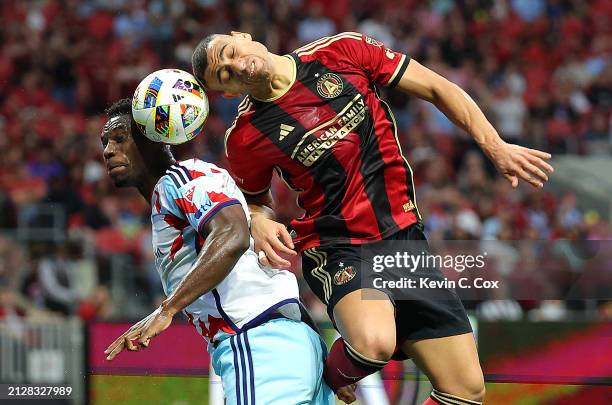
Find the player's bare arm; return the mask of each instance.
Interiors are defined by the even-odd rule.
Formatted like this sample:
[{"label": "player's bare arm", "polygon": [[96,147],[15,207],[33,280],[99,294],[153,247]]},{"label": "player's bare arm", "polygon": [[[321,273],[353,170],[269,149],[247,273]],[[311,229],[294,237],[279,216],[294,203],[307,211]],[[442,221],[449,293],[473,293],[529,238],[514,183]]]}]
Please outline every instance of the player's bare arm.
[{"label": "player's bare arm", "polygon": [[454,123],[469,133],[485,153],[492,161],[500,173],[511,183],[513,187],[517,187],[520,179],[527,182],[535,187],[542,187],[548,179],[547,173],[553,173],[553,167],[545,161],[551,158],[550,154],[540,151],[506,143],[500,137],[497,132],[470,96],[458,86],[412,59],[398,85],[398,88],[410,94],[432,103]]},{"label": "player's bare arm", "polygon": [[282,268],[288,268],[291,264],[289,261],[281,257],[277,252],[292,256],[297,254],[294,250],[294,245],[291,237],[285,226],[275,221],[273,193],[269,190],[267,192],[255,196],[246,194],[245,195],[251,214],[251,233],[255,243],[255,251],[259,253],[259,260],[263,265]]},{"label": "player's bare arm", "polygon": [[221,282],[232,269],[238,260],[249,247],[249,233],[246,218],[241,205],[231,205],[220,210],[203,228],[207,236],[203,247],[189,275],[182,281],[174,292],[151,314],[136,324],[125,333],[116,339],[106,350],[107,360],[111,360],[124,349],[135,351],[148,346],[151,339],[159,334],[169,327],[175,314],[209,291]]}]

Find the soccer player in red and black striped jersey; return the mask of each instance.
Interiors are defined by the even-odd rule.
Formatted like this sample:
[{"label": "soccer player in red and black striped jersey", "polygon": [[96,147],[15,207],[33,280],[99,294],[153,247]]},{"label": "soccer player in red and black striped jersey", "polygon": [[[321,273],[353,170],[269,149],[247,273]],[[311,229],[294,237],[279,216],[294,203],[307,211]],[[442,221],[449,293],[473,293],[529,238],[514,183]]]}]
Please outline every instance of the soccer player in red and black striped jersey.
[{"label": "soccer player in red and black striped jersey", "polygon": [[[286,266],[290,263],[280,255],[301,252],[304,276],[310,287],[327,306],[329,315],[342,337],[333,344],[325,368],[325,380],[336,391],[382,368],[392,358],[412,357],[433,383],[435,389],[427,404],[476,404],[484,398],[484,383],[472,332],[463,307],[454,290],[448,290],[443,300],[422,300],[394,301],[392,296],[377,300],[362,300],[360,277],[360,246],[385,240],[424,240],[410,167],[403,155],[397,136],[393,113],[379,95],[378,86],[393,87],[433,103],[451,120],[470,134],[505,177],[516,187],[520,178],[537,187],[542,187],[552,169],[545,161],[550,154],[505,143],[470,97],[458,87],[405,55],[386,48],[381,42],[358,33],[345,33],[320,39],[284,56],[274,55],[248,34],[233,32],[229,35],[211,35],[198,44],[192,59],[194,74],[209,90],[221,91],[230,96],[246,95],[238,110],[238,116],[226,135],[226,152],[232,174],[247,197],[251,211],[251,231],[262,262],[274,266]],[[275,221],[270,184],[274,171],[292,188],[299,192],[299,205],[306,211],[303,216],[291,222],[297,236],[293,241],[285,227]]]}]

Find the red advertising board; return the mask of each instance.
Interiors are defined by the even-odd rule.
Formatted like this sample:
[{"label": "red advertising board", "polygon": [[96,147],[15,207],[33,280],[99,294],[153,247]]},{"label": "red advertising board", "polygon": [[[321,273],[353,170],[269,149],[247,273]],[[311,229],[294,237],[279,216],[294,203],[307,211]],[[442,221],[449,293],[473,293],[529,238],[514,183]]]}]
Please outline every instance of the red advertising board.
[{"label": "red advertising board", "polygon": [[123,351],[112,361],[107,361],[104,351],[115,339],[133,325],[129,323],[91,323],[89,327],[88,349],[89,373],[94,374],[137,375],[208,375],[209,363],[209,355],[205,341],[195,330],[192,326],[185,324],[175,324],[158,336],[153,339],[149,347],[137,352]]}]

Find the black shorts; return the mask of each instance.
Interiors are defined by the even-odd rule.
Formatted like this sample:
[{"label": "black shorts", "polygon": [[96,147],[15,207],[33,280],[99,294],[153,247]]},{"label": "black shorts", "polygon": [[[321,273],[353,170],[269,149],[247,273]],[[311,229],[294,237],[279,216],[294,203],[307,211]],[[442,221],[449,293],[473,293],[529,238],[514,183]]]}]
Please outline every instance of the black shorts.
[{"label": "black shorts", "polygon": [[[422,290],[403,291],[400,299],[385,291],[395,306],[397,340],[398,346],[407,339],[413,340],[443,337],[468,333],[472,331],[468,318],[462,303],[454,289],[437,289],[435,298]],[[308,249],[302,253],[302,268],[305,279],[312,290],[327,307],[328,314],[334,325],[333,308],[340,299],[349,293],[363,288],[361,270],[365,260],[362,256],[361,245],[339,245],[330,247]],[[427,245],[421,222],[417,223],[385,239],[399,241],[421,241],[419,249]],[[438,269],[427,270],[427,277],[431,280],[440,280],[445,278]],[[409,244],[400,242],[404,251],[410,252],[416,248]],[[418,278],[423,277],[424,272],[415,271],[410,277]],[[414,250],[413,254],[417,255],[421,253]]]}]

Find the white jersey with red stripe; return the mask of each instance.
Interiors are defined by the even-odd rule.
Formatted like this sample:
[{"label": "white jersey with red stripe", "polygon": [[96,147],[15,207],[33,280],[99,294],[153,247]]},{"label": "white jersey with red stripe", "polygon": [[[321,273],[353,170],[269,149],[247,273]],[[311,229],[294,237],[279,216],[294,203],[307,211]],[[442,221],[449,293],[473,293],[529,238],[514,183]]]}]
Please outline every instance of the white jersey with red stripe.
[{"label": "white jersey with red stripe", "polygon": [[[207,222],[223,208],[235,204],[241,204],[247,219],[250,219],[249,210],[243,195],[226,170],[197,159],[191,159],[173,164],[156,184],[151,198],[152,212],[152,235],[156,266],[166,295],[170,295],[191,271],[206,237],[204,227]],[[221,283],[188,306],[184,311],[192,323],[207,340],[213,340],[217,332],[235,333],[258,324],[273,313],[280,314],[293,319],[300,319],[297,281],[290,271],[266,268],[260,265],[251,240],[250,248],[243,254],[229,274]]]}]

